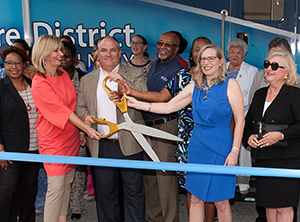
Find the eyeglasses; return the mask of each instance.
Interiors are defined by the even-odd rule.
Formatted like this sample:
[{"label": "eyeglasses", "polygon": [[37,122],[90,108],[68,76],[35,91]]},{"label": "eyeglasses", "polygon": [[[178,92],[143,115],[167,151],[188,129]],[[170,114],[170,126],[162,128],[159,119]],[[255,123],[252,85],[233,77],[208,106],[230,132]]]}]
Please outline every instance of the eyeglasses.
[{"label": "eyeglasses", "polygon": [[200,62],[203,63],[207,60],[209,62],[213,62],[215,58],[216,60],[217,56],[212,56],[210,57],[204,57],[199,59]]},{"label": "eyeglasses", "polygon": [[137,42],[131,41],[130,44],[130,46],[135,45],[140,45],[144,43],[142,42]]},{"label": "eyeglasses", "polygon": [[10,61],[5,61],[4,63],[6,64],[7,68],[10,68],[14,65],[19,68],[22,67],[23,61],[15,61],[15,62],[8,60]]},{"label": "eyeglasses", "polygon": [[71,55],[69,54],[65,54],[64,53],[63,58],[67,59],[71,57]]},{"label": "eyeglasses", "polygon": [[276,62],[269,63],[271,62],[269,60],[265,60],[263,65],[266,70],[271,64],[271,69],[275,71],[279,68],[286,68],[282,66],[278,66],[280,65]]},{"label": "eyeglasses", "polygon": [[162,46],[164,45],[166,48],[170,48],[174,46],[179,46],[174,44],[169,43],[157,42],[157,46],[161,47]]}]

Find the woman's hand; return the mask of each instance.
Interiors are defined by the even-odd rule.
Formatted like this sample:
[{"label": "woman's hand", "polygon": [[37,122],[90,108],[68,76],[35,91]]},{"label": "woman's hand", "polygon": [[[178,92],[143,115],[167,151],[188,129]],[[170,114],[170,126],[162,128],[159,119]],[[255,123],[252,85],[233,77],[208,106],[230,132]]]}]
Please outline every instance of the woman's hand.
[{"label": "woman's hand", "polygon": [[256,148],[259,146],[258,137],[258,135],[256,134],[252,134],[248,139],[247,143],[251,146],[251,147]]},{"label": "woman's hand", "polygon": [[[0,160],[0,165],[3,169],[7,170],[7,168],[8,164],[12,164],[12,162],[8,160]],[[3,145],[1,143],[0,145],[0,152],[5,152],[4,149]]]},{"label": "woman's hand", "polygon": [[228,165],[226,166],[236,166],[238,161],[239,151],[235,150],[232,149],[232,150],[227,157],[224,165],[224,166]]},{"label": "woman's hand", "polygon": [[94,139],[99,140],[101,139],[98,137],[102,135],[94,129],[90,127],[89,127],[86,132],[86,133],[90,139]]},{"label": "woman's hand", "polygon": [[97,118],[95,116],[91,115],[87,115],[84,119],[84,123],[90,126],[94,123],[95,123],[93,119],[92,118],[92,117]]},{"label": "woman's hand", "polygon": [[12,162],[8,160],[0,160],[0,165],[4,170],[8,170],[7,169],[8,164],[12,164]]},{"label": "woman's hand", "polygon": [[282,135],[281,132],[275,131],[273,132],[269,132],[264,135],[262,139],[258,141],[258,145],[262,147],[267,147],[272,145],[276,143],[280,140],[282,139]]},{"label": "woman's hand", "polygon": [[125,95],[125,97],[127,100],[127,104],[130,108],[131,107],[138,109],[138,105],[139,101],[134,98],[130,96]]},{"label": "woman's hand", "polygon": [[80,132],[80,146],[82,146],[83,147],[86,143],[87,142],[85,134],[82,132]]}]

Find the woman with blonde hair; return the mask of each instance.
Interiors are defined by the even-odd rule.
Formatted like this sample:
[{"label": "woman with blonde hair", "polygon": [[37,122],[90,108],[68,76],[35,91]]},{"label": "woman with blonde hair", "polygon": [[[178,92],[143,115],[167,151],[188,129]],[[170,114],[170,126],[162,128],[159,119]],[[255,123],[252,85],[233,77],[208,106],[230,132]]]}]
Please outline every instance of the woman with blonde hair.
[{"label": "woman with blonde hair", "polygon": [[[37,71],[33,78],[31,93],[35,103],[38,114],[38,118],[36,122],[36,129],[40,153],[50,155],[77,156],[79,147],[79,132],[78,128],[85,132],[90,138],[99,139],[98,133],[80,120],[74,113],[76,102],[76,91],[67,72],[60,68],[61,62],[63,55],[63,45],[59,38],[49,35],[43,35],[38,38],[33,47],[32,56],[32,62]],[[63,222],[67,222],[67,216],[70,193],[70,185],[73,179],[76,166],[68,164],[63,164],[43,163],[47,174],[48,187],[46,195],[46,199],[44,213],[44,221]]]},{"label": "woman with blonde hair", "polygon": [[[270,50],[264,62],[265,79],[270,85],[260,89],[255,92],[252,103],[246,116],[245,132],[244,133],[245,139],[252,148],[252,158],[254,158],[257,167],[265,167],[295,169],[299,169],[300,145],[300,89],[296,87],[298,84],[296,75],[296,67],[292,55],[287,51],[282,49],[280,50]],[[264,177],[257,177],[256,186],[256,199],[257,205],[266,208],[266,212],[267,220],[271,222],[276,221],[293,221],[294,214],[293,207],[298,205],[299,197],[300,180],[296,178]]]},{"label": "woman with blonde hair", "polygon": [[[244,114],[242,94],[237,81],[226,76],[225,58],[219,46],[210,44],[201,48],[197,60],[197,66],[194,72],[196,81],[189,84],[176,96],[167,103],[151,103],[138,101],[131,97],[127,97],[129,106],[146,111],[157,113],[169,113],[177,111],[192,102],[193,104],[193,116],[195,124],[193,133],[190,141],[188,153],[189,158],[187,162],[192,163],[223,165],[227,165],[232,166],[236,165],[243,132],[244,122]],[[199,221],[203,222],[205,217],[204,202],[214,202],[217,208],[219,221],[232,221],[232,216],[230,206],[228,199],[233,198],[235,193],[235,175],[229,175],[198,173],[194,173],[188,172],[186,176],[186,189],[192,194],[189,215],[189,222]],[[232,115],[235,121],[235,126],[233,136],[230,126]]]}]

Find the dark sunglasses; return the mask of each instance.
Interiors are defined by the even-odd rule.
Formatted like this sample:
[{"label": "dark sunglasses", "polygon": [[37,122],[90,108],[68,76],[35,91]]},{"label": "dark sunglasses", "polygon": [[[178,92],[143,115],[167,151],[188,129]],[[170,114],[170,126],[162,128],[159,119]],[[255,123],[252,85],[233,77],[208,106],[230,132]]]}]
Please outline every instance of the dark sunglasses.
[{"label": "dark sunglasses", "polygon": [[266,60],[264,62],[264,68],[267,69],[271,64],[271,69],[275,71],[279,68],[284,68],[286,67],[280,66],[279,65],[277,62],[270,63],[270,61]]},{"label": "dark sunglasses", "polygon": [[178,45],[177,45],[169,43],[157,42],[157,46],[162,47],[163,45],[167,48],[170,48],[174,46],[180,46]]}]

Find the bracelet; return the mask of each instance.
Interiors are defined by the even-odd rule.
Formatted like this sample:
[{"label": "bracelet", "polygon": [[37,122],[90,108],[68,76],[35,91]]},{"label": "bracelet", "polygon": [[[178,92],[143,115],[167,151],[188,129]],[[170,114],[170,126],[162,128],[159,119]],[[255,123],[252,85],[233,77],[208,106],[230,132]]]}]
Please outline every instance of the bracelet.
[{"label": "bracelet", "polygon": [[285,134],[281,133],[281,138],[282,136],[281,140],[284,140],[284,135]]},{"label": "bracelet", "polygon": [[146,98],[146,92],[144,90],[144,96],[143,100],[147,99]]},{"label": "bracelet", "polygon": [[150,101],[149,106],[148,113],[151,109],[151,105],[152,105]]},{"label": "bracelet", "polygon": [[232,149],[239,151],[240,151],[240,148],[238,147],[232,147]]}]

